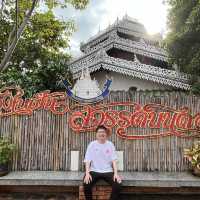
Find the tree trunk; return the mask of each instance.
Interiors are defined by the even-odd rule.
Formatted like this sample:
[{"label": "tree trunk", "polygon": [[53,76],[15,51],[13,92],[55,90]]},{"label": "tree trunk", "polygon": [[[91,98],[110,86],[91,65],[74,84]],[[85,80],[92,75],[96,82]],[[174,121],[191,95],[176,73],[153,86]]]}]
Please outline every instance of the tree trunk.
[{"label": "tree trunk", "polygon": [[5,55],[2,60],[0,66],[0,72],[1,72],[7,68],[9,64],[9,62],[15,49],[22,34],[32,14],[36,5],[39,0],[33,0],[33,2],[31,8],[27,14],[25,16],[23,21],[19,27],[17,31],[16,37],[14,37],[13,41],[9,45],[6,53],[5,54]]}]

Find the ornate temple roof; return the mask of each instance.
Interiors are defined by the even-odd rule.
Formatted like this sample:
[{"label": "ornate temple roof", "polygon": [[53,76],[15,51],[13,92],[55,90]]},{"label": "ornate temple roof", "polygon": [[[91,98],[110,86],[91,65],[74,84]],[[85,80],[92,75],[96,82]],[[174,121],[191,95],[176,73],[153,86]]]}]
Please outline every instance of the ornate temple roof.
[{"label": "ornate temple roof", "polygon": [[[189,75],[187,74],[181,73],[172,69],[167,69],[157,66],[141,63],[137,57],[140,55],[161,62],[167,63],[167,54],[164,49],[159,47],[160,38],[156,39],[148,36],[147,32],[144,26],[135,19],[131,18],[126,15],[121,20],[117,20],[103,31],[99,32],[98,34],[91,38],[84,44],[80,48],[84,55],[75,60],[70,63],[70,68],[72,72],[74,79],[76,79],[81,76],[81,72],[82,68],[88,67],[89,72],[93,72],[101,68],[135,77],[142,79],[153,81],[161,84],[183,89],[190,90],[190,86],[188,83]],[[113,57],[109,56],[107,52],[113,48],[134,54],[134,60],[127,60],[120,58]]]},{"label": "ornate temple roof", "polygon": [[91,44],[96,43],[96,41],[102,37],[103,37],[114,30],[118,30],[118,31],[123,33],[124,32],[136,35],[137,36],[143,37],[147,36],[147,32],[143,24],[139,23],[137,19],[130,18],[129,16],[125,15],[122,19],[122,20],[117,19],[113,24],[108,26],[105,30],[100,31],[95,35],[88,39],[88,41],[84,44],[82,44],[81,49],[84,52],[88,45],[93,45]]}]

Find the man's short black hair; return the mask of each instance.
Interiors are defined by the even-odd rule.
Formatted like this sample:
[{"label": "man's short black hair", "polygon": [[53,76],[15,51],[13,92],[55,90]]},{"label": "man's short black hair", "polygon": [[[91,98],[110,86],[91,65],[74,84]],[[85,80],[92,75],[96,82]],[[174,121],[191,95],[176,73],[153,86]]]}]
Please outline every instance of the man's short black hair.
[{"label": "man's short black hair", "polygon": [[109,133],[109,132],[108,128],[103,125],[98,125],[96,129],[96,133],[99,129],[104,129],[107,134]]}]

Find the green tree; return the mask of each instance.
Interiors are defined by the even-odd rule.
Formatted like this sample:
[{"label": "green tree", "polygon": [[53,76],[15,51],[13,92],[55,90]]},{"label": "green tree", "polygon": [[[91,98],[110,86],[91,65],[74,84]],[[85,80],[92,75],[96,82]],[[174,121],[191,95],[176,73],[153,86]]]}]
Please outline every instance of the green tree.
[{"label": "green tree", "polygon": [[[26,92],[26,96],[32,96],[32,94],[39,91],[48,89],[52,91],[58,90],[62,88],[61,85],[57,84],[60,79],[60,75],[70,79],[71,75],[66,63],[70,60],[70,55],[63,51],[69,46],[69,39],[75,28],[74,21],[63,21],[59,20],[55,17],[51,6],[49,5],[50,9],[43,13],[35,11],[29,20],[29,22],[23,32],[23,34],[20,39],[13,54],[8,67],[0,74],[0,87],[11,85],[20,85]],[[11,9],[12,10],[4,10],[4,15],[0,19],[0,29],[1,33],[0,40],[0,58],[3,58],[8,45],[9,35],[13,28],[12,18],[15,18],[15,11]]]},{"label": "green tree", "polygon": [[[1,61],[0,66],[0,71],[2,71],[6,69],[10,63],[11,62],[9,62],[15,49],[22,34],[29,21],[35,10],[39,5],[40,7],[40,3],[45,3],[48,9],[52,9],[59,6],[63,8],[68,7],[66,6],[70,4],[73,6],[77,9],[81,9],[85,8],[85,7],[88,2],[88,0],[40,0],[2,0],[1,13],[1,17],[3,17],[5,12],[7,14],[8,10],[11,10],[10,15],[11,16],[7,15],[7,16],[10,20],[14,21],[12,30],[10,32],[8,39],[8,43],[7,48],[5,52],[5,54]],[[11,12],[14,10],[16,12]],[[5,10],[3,9],[6,8]]]},{"label": "green tree", "polygon": [[192,91],[195,93],[200,93],[200,78],[199,80],[200,72],[200,0],[165,0],[169,7],[168,18],[168,33],[165,42],[170,57],[170,61],[177,64],[180,70],[181,71],[192,74],[191,82],[192,86]]}]

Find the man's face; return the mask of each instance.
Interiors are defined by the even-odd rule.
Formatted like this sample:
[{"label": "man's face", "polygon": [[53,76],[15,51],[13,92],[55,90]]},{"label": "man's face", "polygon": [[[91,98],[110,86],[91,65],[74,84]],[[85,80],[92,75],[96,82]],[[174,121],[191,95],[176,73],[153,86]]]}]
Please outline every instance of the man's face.
[{"label": "man's face", "polygon": [[98,129],[96,136],[98,141],[103,142],[105,142],[107,138],[107,134],[105,130],[103,129]]}]

